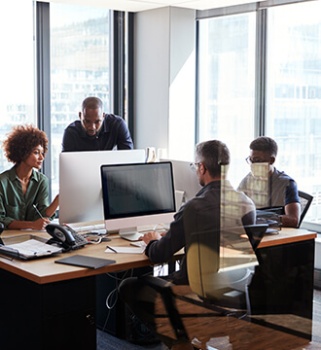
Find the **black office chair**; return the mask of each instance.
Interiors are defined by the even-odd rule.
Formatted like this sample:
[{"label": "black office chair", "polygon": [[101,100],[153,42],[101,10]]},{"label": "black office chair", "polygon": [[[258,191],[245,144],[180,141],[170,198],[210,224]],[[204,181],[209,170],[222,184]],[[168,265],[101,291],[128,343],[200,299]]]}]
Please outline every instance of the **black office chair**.
[{"label": "black office chair", "polygon": [[301,208],[301,213],[299,222],[298,226],[299,228],[301,224],[311,204],[313,200],[313,196],[307,193],[302,191],[298,191],[299,196],[300,200]]}]

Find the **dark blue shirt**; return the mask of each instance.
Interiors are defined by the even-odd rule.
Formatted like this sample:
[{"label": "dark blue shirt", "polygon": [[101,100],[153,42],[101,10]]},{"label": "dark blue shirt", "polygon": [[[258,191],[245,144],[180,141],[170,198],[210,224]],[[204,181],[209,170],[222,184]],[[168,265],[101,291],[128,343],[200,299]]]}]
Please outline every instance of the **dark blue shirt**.
[{"label": "dark blue shirt", "polygon": [[133,142],[129,131],[125,122],[121,117],[111,114],[106,114],[101,127],[97,135],[93,136],[88,136],[82,125],[80,120],[76,120],[67,127],[64,132],[62,144],[62,152],[90,151],[105,150],[111,150],[116,149],[120,150],[129,149],[133,149]]}]

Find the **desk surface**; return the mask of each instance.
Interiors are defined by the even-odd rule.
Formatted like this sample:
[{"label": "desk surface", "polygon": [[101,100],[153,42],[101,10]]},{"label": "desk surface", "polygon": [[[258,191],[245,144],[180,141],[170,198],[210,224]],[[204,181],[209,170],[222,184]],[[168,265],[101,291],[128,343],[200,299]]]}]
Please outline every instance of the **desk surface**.
[{"label": "desk surface", "polygon": [[291,243],[309,240],[311,239],[315,239],[318,235],[314,232],[309,231],[304,229],[286,228],[282,228],[279,232],[278,234],[274,235],[275,234],[267,235],[265,236],[260,243],[259,247],[257,248],[263,248],[278,245]]},{"label": "desk surface", "polygon": [[[111,236],[112,242],[106,243],[106,242],[96,245],[88,245],[84,248],[56,256],[29,261],[23,261],[16,259],[11,260],[4,257],[0,257],[0,268],[8,271],[37,283],[42,284],[96,275],[111,272],[126,270],[150,265],[149,259],[143,254],[125,254],[105,253],[106,244],[115,245],[130,246],[129,242],[115,235]],[[264,237],[260,244],[259,248],[263,248],[278,245],[308,240],[316,238],[316,233],[301,229],[283,228],[278,235],[273,235]],[[97,269],[92,269],[65,265],[54,263],[54,261],[63,257],[72,255],[81,255],[116,260],[116,263]],[[2,237],[26,234],[25,231],[7,230],[2,233]],[[27,231],[30,234],[38,234],[44,237],[51,237],[44,231]]]},{"label": "desk surface", "polygon": [[[4,269],[15,274],[35,282],[41,284],[83,277],[96,275],[104,273],[126,270],[133,268],[141,267],[150,265],[149,259],[143,254],[118,254],[105,252],[107,245],[123,245],[130,246],[129,242],[116,235],[111,237],[112,242],[103,242],[99,244],[89,244],[83,248],[54,256],[37,259],[33,260],[25,261],[17,259],[10,260],[11,258],[0,257],[0,268]],[[111,259],[116,260],[116,263],[97,269],[84,268],[54,263],[56,260],[73,255],[81,255],[106,259]],[[6,237],[16,235],[26,234],[26,231],[8,231],[3,232],[2,237]],[[28,231],[28,234],[35,234],[50,238],[45,231]]]}]

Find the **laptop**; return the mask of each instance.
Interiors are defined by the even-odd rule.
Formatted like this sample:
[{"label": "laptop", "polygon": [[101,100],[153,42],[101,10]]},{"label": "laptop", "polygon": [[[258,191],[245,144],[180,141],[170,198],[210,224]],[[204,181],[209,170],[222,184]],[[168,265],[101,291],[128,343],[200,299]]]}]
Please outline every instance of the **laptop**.
[{"label": "laptop", "polygon": [[284,207],[276,206],[274,207],[269,207],[261,208],[256,210],[256,224],[260,225],[261,224],[266,224],[269,226],[267,230],[266,229],[265,234],[277,234],[281,229],[282,224],[280,216],[284,214]]}]

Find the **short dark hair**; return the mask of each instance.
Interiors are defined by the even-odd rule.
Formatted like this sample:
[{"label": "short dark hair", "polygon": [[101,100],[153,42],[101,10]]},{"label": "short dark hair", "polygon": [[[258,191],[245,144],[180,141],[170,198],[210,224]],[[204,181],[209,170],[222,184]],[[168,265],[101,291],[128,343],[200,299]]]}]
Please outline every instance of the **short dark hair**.
[{"label": "short dark hair", "polygon": [[32,153],[33,149],[39,145],[43,147],[44,153],[48,152],[48,139],[45,132],[31,125],[20,125],[13,127],[11,132],[7,136],[7,137],[3,142],[3,147],[5,155],[9,161],[18,164],[27,158]]},{"label": "short dark hair", "polygon": [[250,149],[256,151],[260,151],[268,153],[271,156],[277,156],[278,149],[278,145],[277,144],[272,138],[265,136],[260,136],[253,140],[250,145]]},{"label": "short dark hair", "polygon": [[205,142],[199,143],[196,147],[196,155],[204,165],[209,172],[212,177],[221,176],[221,165],[228,165],[230,162],[230,154],[229,150],[226,145],[222,142],[218,140],[211,140]]},{"label": "short dark hair", "polygon": [[82,105],[82,111],[84,111],[86,109],[99,109],[97,108],[103,109],[103,103],[101,99],[97,97],[90,96],[83,100]]}]

